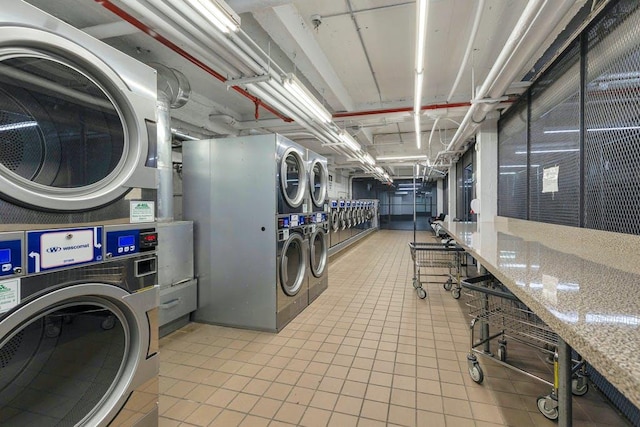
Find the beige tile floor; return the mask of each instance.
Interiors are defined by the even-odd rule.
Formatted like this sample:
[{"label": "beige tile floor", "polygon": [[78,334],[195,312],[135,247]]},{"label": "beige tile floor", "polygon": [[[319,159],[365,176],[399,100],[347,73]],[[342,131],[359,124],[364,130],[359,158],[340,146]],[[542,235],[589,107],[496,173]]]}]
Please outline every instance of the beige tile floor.
[{"label": "beige tile floor", "polygon": [[[250,331],[200,324],[191,324],[161,340],[161,370],[160,426],[350,426],[513,426],[554,426],[536,408],[536,397],[549,392],[548,386],[481,358],[485,379],[482,385],[475,384],[468,375],[466,358],[469,344],[468,322],[463,299],[455,300],[436,282],[427,285],[429,296],[424,300],[418,299],[411,283],[413,272],[408,244],[413,233],[400,231],[379,231],[331,262],[329,289],[278,334]],[[622,426],[627,425],[593,388],[586,396],[574,399],[574,426]],[[509,344],[509,358],[535,371],[550,372],[541,354]]]}]

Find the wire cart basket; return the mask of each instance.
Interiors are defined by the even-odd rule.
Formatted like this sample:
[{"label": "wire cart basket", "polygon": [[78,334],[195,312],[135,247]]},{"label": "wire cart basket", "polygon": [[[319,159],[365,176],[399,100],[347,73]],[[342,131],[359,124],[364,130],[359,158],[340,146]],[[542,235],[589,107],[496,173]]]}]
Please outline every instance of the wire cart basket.
[{"label": "wire cart basket", "polygon": [[[470,377],[477,383],[481,383],[485,377],[478,361],[477,355],[494,359],[497,363],[536,379],[552,387],[550,395],[540,396],[537,401],[538,408],[545,417],[554,420],[559,417],[558,400],[558,356],[557,352],[558,336],[536,315],[503,285],[488,274],[466,279],[460,282],[466,298],[465,303],[468,307],[472,319],[470,325],[471,331],[470,352],[467,358]],[[507,338],[539,350],[547,354],[554,363],[554,378],[552,382],[507,362]],[[572,362],[572,395],[581,396],[588,392],[588,384],[585,363],[580,357]],[[497,355],[492,353],[490,342],[498,339]],[[480,332],[475,331],[479,328]]]},{"label": "wire cart basket", "polygon": [[[453,298],[458,299],[461,294],[461,288],[460,283],[462,260],[464,249],[451,241],[446,241],[443,243],[432,242],[426,243],[410,242],[409,246],[413,263],[413,285],[417,292],[417,295],[422,299],[426,298],[427,293],[422,284],[428,283],[429,278],[438,277],[446,277],[447,279],[443,285],[444,289],[452,293]],[[446,273],[441,271],[446,268]]]}]

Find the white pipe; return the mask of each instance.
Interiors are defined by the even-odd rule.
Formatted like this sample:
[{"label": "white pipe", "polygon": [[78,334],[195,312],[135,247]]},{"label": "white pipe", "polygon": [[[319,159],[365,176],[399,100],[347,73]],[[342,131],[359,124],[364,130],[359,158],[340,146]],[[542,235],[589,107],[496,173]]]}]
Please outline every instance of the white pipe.
[{"label": "white pipe", "polygon": [[[228,47],[228,39],[220,36],[210,23],[192,9],[183,1],[173,2],[170,7],[162,0],[147,0],[145,1],[164,15],[164,21],[172,20],[175,27],[186,31],[199,42],[206,46],[214,42],[224,49]],[[254,63],[252,68],[247,58],[239,52],[232,52],[237,53],[237,57],[223,58],[229,63],[238,70],[234,77],[244,74],[246,75],[255,73],[259,73],[260,68]],[[222,55],[221,49],[212,49],[218,57]],[[134,0],[124,0],[131,4]]]},{"label": "white pipe", "polygon": [[[164,17],[160,16],[147,7],[134,0],[121,0],[121,2],[146,21],[151,23],[161,31],[163,36],[171,40],[175,43],[185,46],[189,46],[190,53],[196,56],[206,64],[230,74],[237,73],[235,66],[229,63],[220,57],[215,55],[205,43],[204,47],[200,42],[177,30],[175,23],[168,22]],[[210,45],[211,41],[207,44]]]},{"label": "white pipe", "polygon": [[[476,96],[477,100],[488,97],[495,98],[500,97],[532,54],[575,2],[571,0],[530,0],[505,45]],[[457,146],[463,144],[475,131],[478,125],[497,104],[475,103],[469,109],[455,135],[445,150],[449,152],[456,151]],[[538,24],[534,32],[533,27],[534,23]]]},{"label": "white pipe", "polygon": [[461,79],[463,73],[465,69],[473,47],[479,26],[480,21],[484,7],[485,0],[479,0],[477,4],[475,16],[470,35],[465,51],[462,62],[460,66],[459,70],[447,99],[447,103],[450,102]]}]

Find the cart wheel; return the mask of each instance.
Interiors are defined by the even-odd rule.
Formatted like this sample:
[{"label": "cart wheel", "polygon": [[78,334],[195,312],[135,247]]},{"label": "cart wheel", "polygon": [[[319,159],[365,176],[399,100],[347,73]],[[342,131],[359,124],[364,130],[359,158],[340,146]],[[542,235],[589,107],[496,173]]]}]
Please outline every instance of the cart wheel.
[{"label": "cart wheel", "polygon": [[584,396],[588,392],[589,386],[586,377],[580,375],[573,378],[571,383],[572,387],[572,394],[576,396]]},{"label": "cart wheel", "polygon": [[500,344],[498,348],[498,359],[503,362],[505,362],[507,358],[507,350],[506,345]]},{"label": "cart wheel", "polygon": [[417,293],[419,298],[421,299],[425,299],[427,295],[427,293],[424,289],[420,287],[421,288],[417,288]]},{"label": "cart wheel", "polygon": [[103,330],[109,330],[113,328],[115,326],[116,320],[115,316],[111,315],[107,317],[102,321],[101,326]]},{"label": "cart wheel", "polygon": [[412,284],[414,288],[414,289],[418,289],[419,287],[419,283],[417,279],[415,278],[414,277]]},{"label": "cart wheel", "polygon": [[450,291],[452,287],[452,281],[450,278],[448,281],[443,284],[443,288],[447,291]]},{"label": "cart wheel", "polygon": [[469,369],[469,373],[472,380],[477,383],[480,384],[483,382],[484,376],[483,372],[478,362],[474,362],[470,368]]},{"label": "cart wheel", "polygon": [[540,412],[547,418],[551,420],[557,420],[559,416],[559,412],[556,400],[549,395],[545,396],[540,396],[537,400],[537,405]]},{"label": "cart wheel", "polygon": [[459,299],[461,295],[461,292],[459,288],[455,288],[451,291],[453,299]]}]

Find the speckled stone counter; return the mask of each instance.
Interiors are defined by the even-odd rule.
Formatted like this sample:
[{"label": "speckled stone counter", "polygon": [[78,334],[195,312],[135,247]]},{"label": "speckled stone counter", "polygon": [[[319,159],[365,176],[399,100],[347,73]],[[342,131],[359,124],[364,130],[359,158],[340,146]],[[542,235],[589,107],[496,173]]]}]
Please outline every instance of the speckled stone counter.
[{"label": "speckled stone counter", "polygon": [[637,406],[640,406],[640,236],[628,235],[503,218],[499,217],[494,222],[467,223],[446,221],[443,225],[450,235],[523,302]]}]

